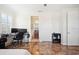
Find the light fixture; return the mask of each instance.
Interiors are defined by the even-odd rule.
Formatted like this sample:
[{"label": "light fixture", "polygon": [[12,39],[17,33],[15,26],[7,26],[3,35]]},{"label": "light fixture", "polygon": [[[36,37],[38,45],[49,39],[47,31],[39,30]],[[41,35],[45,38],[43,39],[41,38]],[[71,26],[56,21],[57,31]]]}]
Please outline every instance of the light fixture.
[{"label": "light fixture", "polygon": [[43,10],[38,10],[38,12],[43,12]]},{"label": "light fixture", "polygon": [[44,4],[45,8],[47,5],[48,4]]},{"label": "light fixture", "polygon": [[[43,12],[45,10],[40,10],[42,9],[38,10],[39,13]],[[43,8],[44,6],[46,9],[47,5],[48,4],[43,4]]]}]

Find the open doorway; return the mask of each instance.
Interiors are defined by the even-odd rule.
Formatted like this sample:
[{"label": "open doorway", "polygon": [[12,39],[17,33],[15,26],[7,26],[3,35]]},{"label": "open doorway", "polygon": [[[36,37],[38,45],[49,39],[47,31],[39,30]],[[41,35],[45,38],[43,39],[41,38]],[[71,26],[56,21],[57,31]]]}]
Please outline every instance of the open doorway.
[{"label": "open doorway", "polygon": [[39,41],[39,16],[31,16],[31,28],[32,40],[36,40]]}]

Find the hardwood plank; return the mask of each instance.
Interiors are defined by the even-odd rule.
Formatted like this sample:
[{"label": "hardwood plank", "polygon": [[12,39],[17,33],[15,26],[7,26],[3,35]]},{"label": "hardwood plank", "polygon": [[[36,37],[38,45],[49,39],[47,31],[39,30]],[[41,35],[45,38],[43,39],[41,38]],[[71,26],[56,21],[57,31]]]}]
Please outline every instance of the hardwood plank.
[{"label": "hardwood plank", "polygon": [[[35,39],[35,40],[32,41],[27,44],[28,43],[22,43],[24,44],[16,45],[18,46],[14,48],[17,49],[17,48],[22,49],[26,49],[30,52],[31,52],[32,55],[79,55],[79,46],[66,46],[59,44],[54,44],[56,43],[52,44],[52,42],[39,42],[39,41]],[[13,48],[15,46],[11,45],[7,48],[10,49],[8,48]]]}]

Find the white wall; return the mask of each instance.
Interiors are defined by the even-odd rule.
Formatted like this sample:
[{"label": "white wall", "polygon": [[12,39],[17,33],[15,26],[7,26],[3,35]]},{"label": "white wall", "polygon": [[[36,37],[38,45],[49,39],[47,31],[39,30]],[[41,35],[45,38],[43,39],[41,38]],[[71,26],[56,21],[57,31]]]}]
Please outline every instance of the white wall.
[{"label": "white wall", "polygon": [[30,16],[26,14],[21,14],[23,13],[20,14],[18,13],[15,20],[15,26],[13,27],[22,28],[28,28],[29,24],[29,18]]},{"label": "white wall", "polygon": [[51,41],[51,37],[52,29],[52,19],[51,15],[47,13],[46,15],[46,13],[39,16],[40,17],[39,22],[39,37],[40,41]]},{"label": "white wall", "polygon": [[61,27],[60,28],[61,23],[59,22],[61,22],[61,18],[59,17],[61,17],[60,12],[59,12],[53,11],[55,12],[47,13],[42,14],[42,16],[40,16],[39,22],[40,26],[39,24],[39,29],[40,41],[52,41],[52,33],[54,33],[52,32],[61,33],[60,29]]}]

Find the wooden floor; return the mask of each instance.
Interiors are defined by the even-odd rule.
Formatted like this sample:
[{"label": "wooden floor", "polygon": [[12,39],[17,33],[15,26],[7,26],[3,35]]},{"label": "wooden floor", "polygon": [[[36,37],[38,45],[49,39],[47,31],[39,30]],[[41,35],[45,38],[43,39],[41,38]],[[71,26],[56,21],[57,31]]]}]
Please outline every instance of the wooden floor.
[{"label": "wooden floor", "polygon": [[50,42],[38,42],[38,40],[33,41],[28,43],[17,44],[8,46],[7,48],[10,49],[18,49],[16,48],[22,49],[26,49],[33,55],[79,55],[79,46],[64,46],[60,44],[53,44]]}]

